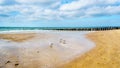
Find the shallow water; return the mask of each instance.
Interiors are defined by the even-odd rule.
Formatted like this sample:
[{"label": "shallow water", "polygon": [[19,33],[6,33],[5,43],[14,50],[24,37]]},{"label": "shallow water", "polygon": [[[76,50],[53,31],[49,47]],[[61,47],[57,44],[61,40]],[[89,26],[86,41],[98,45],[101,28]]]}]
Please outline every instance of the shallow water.
[{"label": "shallow water", "polygon": [[[91,33],[86,31],[85,32],[73,31],[68,31],[70,32],[64,31],[32,31],[28,31],[27,33],[31,32],[36,33],[35,39],[34,37],[33,39],[23,42],[14,42],[2,39],[0,41],[0,68],[17,68],[15,67],[22,68],[56,68],[58,66],[71,61],[76,58],[81,56],[83,54],[87,52],[93,48],[95,47],[95,43],[85,37],[86,34]],[[18,30],[17,32],[13,32],[16,33],[20,33]],[[21,32],[24,33],[24,32],[25,31]],[[9,33],[11,33],[10,31]],[[9,60],[9,64],[8,62]]]}]

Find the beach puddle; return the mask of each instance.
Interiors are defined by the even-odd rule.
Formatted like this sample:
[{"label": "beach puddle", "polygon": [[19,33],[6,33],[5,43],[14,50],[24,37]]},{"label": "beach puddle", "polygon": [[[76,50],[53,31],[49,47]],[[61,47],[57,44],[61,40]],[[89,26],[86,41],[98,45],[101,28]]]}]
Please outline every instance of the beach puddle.
[{"label": "beach puddle", "polygon": [[87,32],[79,32],[75,31],[69,32],[59,32],[55,31],[43,32],[39,31],[41,32],[36,32],[36,34],[35,38],[32,39],[24,42],[15,42],[9,41],[2,39],[0,41],[0,68],[56,68],[61,65],[67,63],[71,61],[92,49],[96,45],[93,42],[85,37],[85,34],[89,33]]}]

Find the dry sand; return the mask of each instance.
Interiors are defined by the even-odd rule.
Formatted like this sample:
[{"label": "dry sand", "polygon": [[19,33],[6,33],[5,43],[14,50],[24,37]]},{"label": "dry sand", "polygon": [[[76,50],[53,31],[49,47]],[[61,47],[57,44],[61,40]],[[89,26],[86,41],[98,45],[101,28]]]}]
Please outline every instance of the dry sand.
[{"label": "dry sand", "polygon": [[81,57],[78,58],[71,62],[64,65],[58,68],[120,68],[120,30],[112,30],[110,31],[99,31],[94,33],[88,34],[88,38],[89,38],[95,42],[96,43],[96,47],[92,50],[89,52],[85,54]]}]

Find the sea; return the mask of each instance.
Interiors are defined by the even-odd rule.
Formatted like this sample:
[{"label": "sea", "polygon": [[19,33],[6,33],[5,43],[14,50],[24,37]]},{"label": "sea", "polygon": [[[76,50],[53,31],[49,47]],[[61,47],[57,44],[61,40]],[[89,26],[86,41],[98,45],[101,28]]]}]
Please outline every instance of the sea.
[{"label": "sea", "polygon": [[[79,29],[81,27],[0,27],[0,31],[5,31],[18,30],[53,30],[66,29]],[[88,27],[83,27],[86,28]]]}]

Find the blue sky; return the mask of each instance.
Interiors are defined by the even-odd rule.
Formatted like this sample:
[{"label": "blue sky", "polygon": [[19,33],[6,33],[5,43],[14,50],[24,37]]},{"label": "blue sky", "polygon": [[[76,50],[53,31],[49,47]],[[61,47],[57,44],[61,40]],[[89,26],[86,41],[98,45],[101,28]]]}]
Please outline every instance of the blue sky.
[{"label": "blue sky", "polygon": [[8,26],[13,27],[87,27],[108,26],[120,26],[120,0],[0,0],[0,27]]}]

